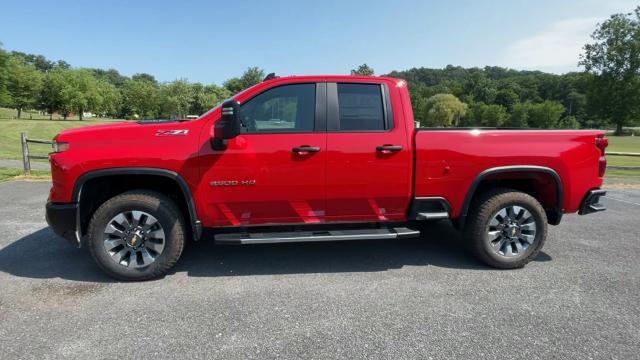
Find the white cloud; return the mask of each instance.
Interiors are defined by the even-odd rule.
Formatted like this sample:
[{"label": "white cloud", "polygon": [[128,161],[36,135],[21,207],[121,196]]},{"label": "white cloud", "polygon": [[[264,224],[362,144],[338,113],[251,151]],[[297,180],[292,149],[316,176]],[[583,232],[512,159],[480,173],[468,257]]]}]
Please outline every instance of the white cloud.
[{"label": "white cloud", "polygon": [[504,66],[516,69],[539,70],[554,72],[566,72],[578,69],[579,56],[582,52],[582,47],[590,41],[590,34],[595,30],[597,23],[605,19],[593,17],[587,18],[577,18],[564,20],[553,23],[545,30],[532,36],[520,39],[508,46],[500,61]]}]

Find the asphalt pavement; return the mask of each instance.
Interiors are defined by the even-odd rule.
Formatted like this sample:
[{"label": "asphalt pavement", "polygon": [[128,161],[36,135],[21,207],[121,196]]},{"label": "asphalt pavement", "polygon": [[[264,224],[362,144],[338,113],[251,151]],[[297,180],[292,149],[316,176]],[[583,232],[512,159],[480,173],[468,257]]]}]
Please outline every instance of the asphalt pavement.
[{"label": "asphalt pavement", "polygon": [[0,359],[58,358],[248,358],[263,359],[282,358],[348,359],[363,358],[406,359],[478,358],[497,359],[637,359],[640,355],[640,190],[612,190],[604,201],[609,210],[588,216],[567,215],[560,226],[550,228],[548,242],[539,257],[522,270],[499,271],[484,266],[463,251],[460,236],[445,222],[432,226],[421,239],[238,246],[216,246],[205,240],[189,245],[174,272],[161,279],[142,283],[117,283],[101,273],[85,250],[72,248],[45,226],[44,211],[49,182],[0,182]]}]

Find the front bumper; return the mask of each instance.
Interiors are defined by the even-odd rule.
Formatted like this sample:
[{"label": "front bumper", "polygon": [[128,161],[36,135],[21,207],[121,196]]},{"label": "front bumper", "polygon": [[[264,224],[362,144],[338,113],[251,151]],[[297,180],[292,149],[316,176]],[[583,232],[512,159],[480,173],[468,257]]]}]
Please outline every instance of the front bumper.
[{"label": "front bumper", "polygon": [[584,215],[596,212],[604,211],[606,208],[603,204],[599,203],[600,197],[605,196],[607,191],[599,189],[597,190],[591,190],[585,197],[580,207],[579,212],[580,215]]},{"label": "front bumper", "polygon": [[46,221],[56,234],[62,237],[68,241],[73,245],[80,248],[80,242],[77,229],[78,229],[78,204],[74,203],[46,203]]}]

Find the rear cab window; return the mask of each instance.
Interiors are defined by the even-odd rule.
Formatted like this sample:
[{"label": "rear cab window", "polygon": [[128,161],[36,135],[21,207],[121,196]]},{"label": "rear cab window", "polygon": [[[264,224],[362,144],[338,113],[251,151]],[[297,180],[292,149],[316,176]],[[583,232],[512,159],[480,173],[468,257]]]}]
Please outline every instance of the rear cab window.
[{"label": "rear cab window", "polygon": [[351,131],[349,130],[361,131],[372,130],[376,131],[385,130],[384,110],[381,86],[376,84],[347,84],[339,83],[337,86],[340,130]]},{"label": "rear cab window", "polygon": [[389,95],[385,85],[376,83],[334,83],[328,84],[327,91],[327,99],[328,103],[327,114],[327,121],[328,131],[335,132],[378,132],[387,131],[393,128],[392,116],[391,116]]}]

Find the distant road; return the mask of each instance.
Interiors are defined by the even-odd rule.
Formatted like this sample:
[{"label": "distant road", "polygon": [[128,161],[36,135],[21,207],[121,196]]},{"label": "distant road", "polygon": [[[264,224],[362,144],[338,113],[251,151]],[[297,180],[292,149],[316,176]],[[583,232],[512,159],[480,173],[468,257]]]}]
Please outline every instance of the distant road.
[{"label": "distant road", "polygon": [[[23,165],[22,161],[18,160],[0,159],[0,167],[11,168],[18,168],[22,169]],[[50,170],[50,166],[48,162],[38,162],[32,161],[31,164],[31,169],[36,170]]]}]

